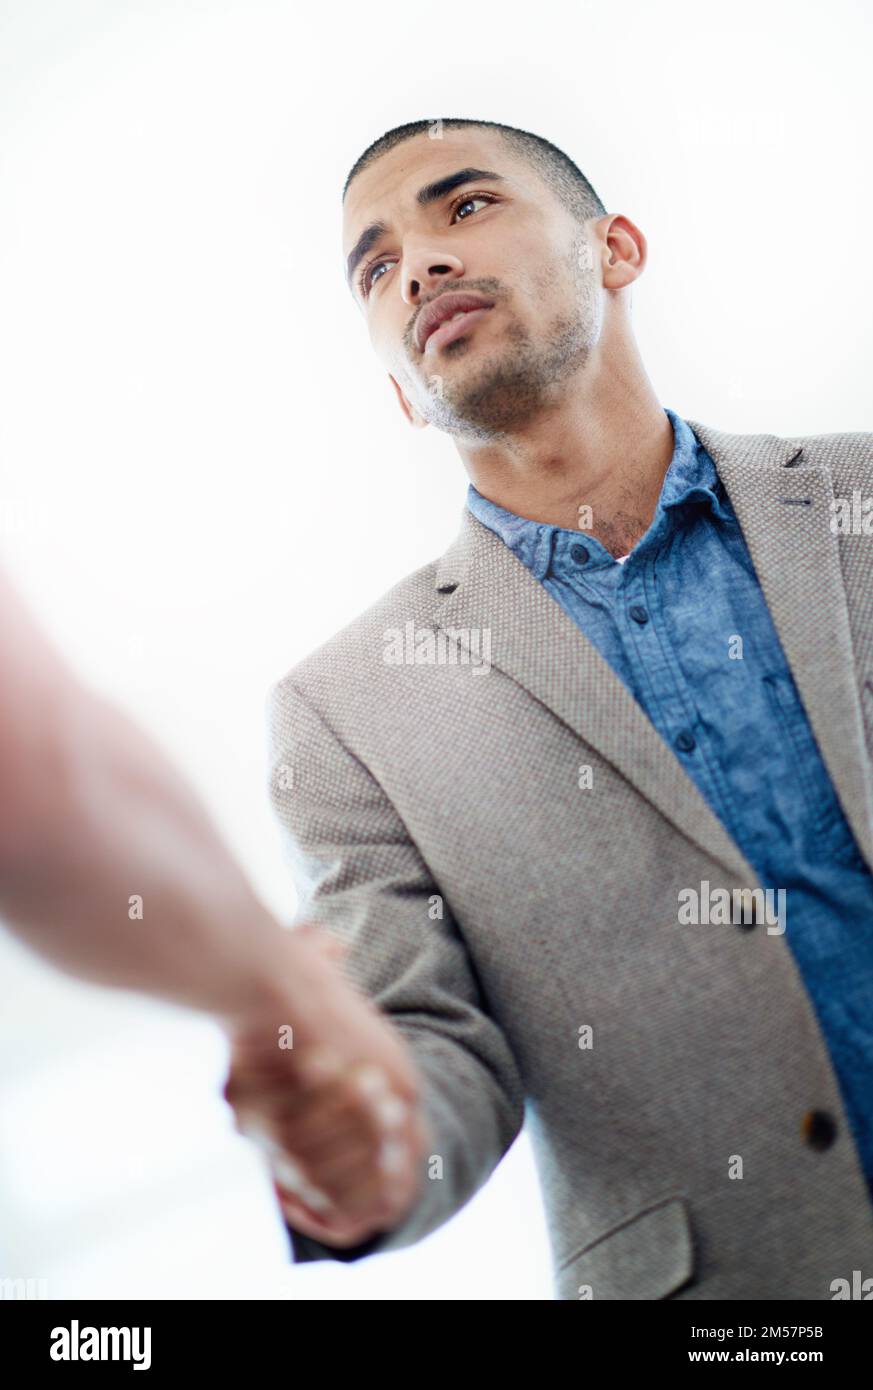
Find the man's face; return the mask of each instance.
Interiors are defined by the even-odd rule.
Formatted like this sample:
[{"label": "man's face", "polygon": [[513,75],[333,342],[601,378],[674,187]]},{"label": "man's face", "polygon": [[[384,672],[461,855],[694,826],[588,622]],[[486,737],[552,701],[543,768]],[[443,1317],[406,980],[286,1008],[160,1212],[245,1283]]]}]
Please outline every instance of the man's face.
[{"label": "man's face", "polygon": [[[431,423],[459,437],[482,441],[522,426],[550,405],[558,403],[568,380],[582,369],[599,336],[602,322],[602,291],[596,239],[573,218],[535,171],[506,146],[498,132],[447,128],[438,139],[424,133],[401,143],[359,174],[351,183],[344,206],[344,258],[354,260],[349,281],[357,304],[366,319],[374,350],[388,370],[404,410],[415,424]],[[423,337],[434,313],[462,303],[472,313]],[[461,171],[480,171],[444,191],[433,186]],[[361,236],[376,222],[386,229],[362,249]],[[453,298],[468,291],[467,301]]]}]

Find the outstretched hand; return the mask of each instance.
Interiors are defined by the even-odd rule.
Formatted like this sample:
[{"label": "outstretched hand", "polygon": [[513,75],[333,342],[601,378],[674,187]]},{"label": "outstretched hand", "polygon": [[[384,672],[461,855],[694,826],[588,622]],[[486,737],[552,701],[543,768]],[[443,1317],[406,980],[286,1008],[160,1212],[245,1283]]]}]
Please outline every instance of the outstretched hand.
[{"label": "outstretched hand", "polygon": [[231,1060],[225,1095],[234,1112],[237,1128],[264,1150],[285,1220],[299,1232],[338,1247],[354,1245],[401,1222],[418,1195],[420,1162],[429,1139],[420,1106],[420,1083],[407,1045],[379,1010],[344,978],[340,965],[346,949],[317,924],[305,924],[289,932],[290,955],[287,980],[276,979],[277,997],[256,1016],[234,1021],[230,1028]]}]

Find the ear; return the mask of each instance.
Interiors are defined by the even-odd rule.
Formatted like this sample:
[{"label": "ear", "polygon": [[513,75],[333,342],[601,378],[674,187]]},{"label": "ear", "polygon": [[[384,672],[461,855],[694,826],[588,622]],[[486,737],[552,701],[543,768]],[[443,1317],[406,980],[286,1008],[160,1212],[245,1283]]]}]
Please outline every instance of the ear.
[{"label": "ear", "polygon": [[647,241],[642,231],[628,218],[621,214],[609,215],[597,221],[594,229],[599,235],[602,245],[603,286],[609,290],[619,290],[630,285],[642,274],[647,262]]},{"label": "ear", "polygon": [[415,428],[421,429],[427,426],[428,422],[417,413],[404,394],[394,377],[389,372],[389,378],[397,396],[401,408],[409,423]]}]

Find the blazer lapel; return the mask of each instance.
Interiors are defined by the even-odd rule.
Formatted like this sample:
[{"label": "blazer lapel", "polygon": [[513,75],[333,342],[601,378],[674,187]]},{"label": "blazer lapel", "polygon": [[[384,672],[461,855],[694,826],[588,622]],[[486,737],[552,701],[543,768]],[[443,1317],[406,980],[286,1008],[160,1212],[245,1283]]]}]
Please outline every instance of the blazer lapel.
[{"label": "blazer lapel", "polygon": [[445,595],[435,613],[434,623],[452,640],[464,645],[456,630],[490,630],[490,662],[522,686],[627,777],[648,800],[698,846],[721,861],[745,888],[759,886],[754,871],[651,721],[606,660],[540,583],[497,535],[473,517],[465,505],[459,536],[437,564],[436,588]]},{"label": "blazer lapel", "polygon": [[[527,690],[629,780],[679,830],[748,887],[759,886],[755,872],[669,746],[600,652],[510,549],[463,506],[460,532],[437,564],[435,584],[441,596],[434,620],[450,639],[463,645],[463,630],[490,631],[490,662]],[[828,524],[829,483],[823,467],[798,457],[799,447],[774,436],[729,436],[688,421],[713,459],[735,509],[784,650],[839,797],[865,858],[873,862],[873,835],[868,817],[863,732],[854,681],[851,643],[836,546]],[[783,497],[810,498],[810,503],[783,503]]]},{"label": "blazer lapel", "polygon": [[873,804],[845,590],[842,579],[837,536],[831,530],[833,490],[829,470],[815,453],[814,441],[801,444],[770,435],[733,436],[687,421],[712,458],[735,510],[773,621],[828,772],[859,847],[869,865],[873,866]]}]

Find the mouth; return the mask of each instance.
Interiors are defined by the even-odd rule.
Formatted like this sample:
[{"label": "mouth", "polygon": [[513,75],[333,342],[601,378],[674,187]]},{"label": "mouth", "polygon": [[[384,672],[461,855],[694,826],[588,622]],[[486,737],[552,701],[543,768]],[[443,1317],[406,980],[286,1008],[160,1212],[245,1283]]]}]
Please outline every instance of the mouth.
[{"label": "mouth", "polygon": [[426,341],[424,355],[431,355],[459,337],[464,335],[490,311],[490,306],[474,310],[461,312],[452,319],[445,322],[438,328],[429,334]]},{"label": "mouth", "polygon": [[446,292],[430,302],[420,314],[415,333],[416,344],[421,354],[431,354],[455,339],[467,333],[493,306],[493,302],[470,292]]}]

